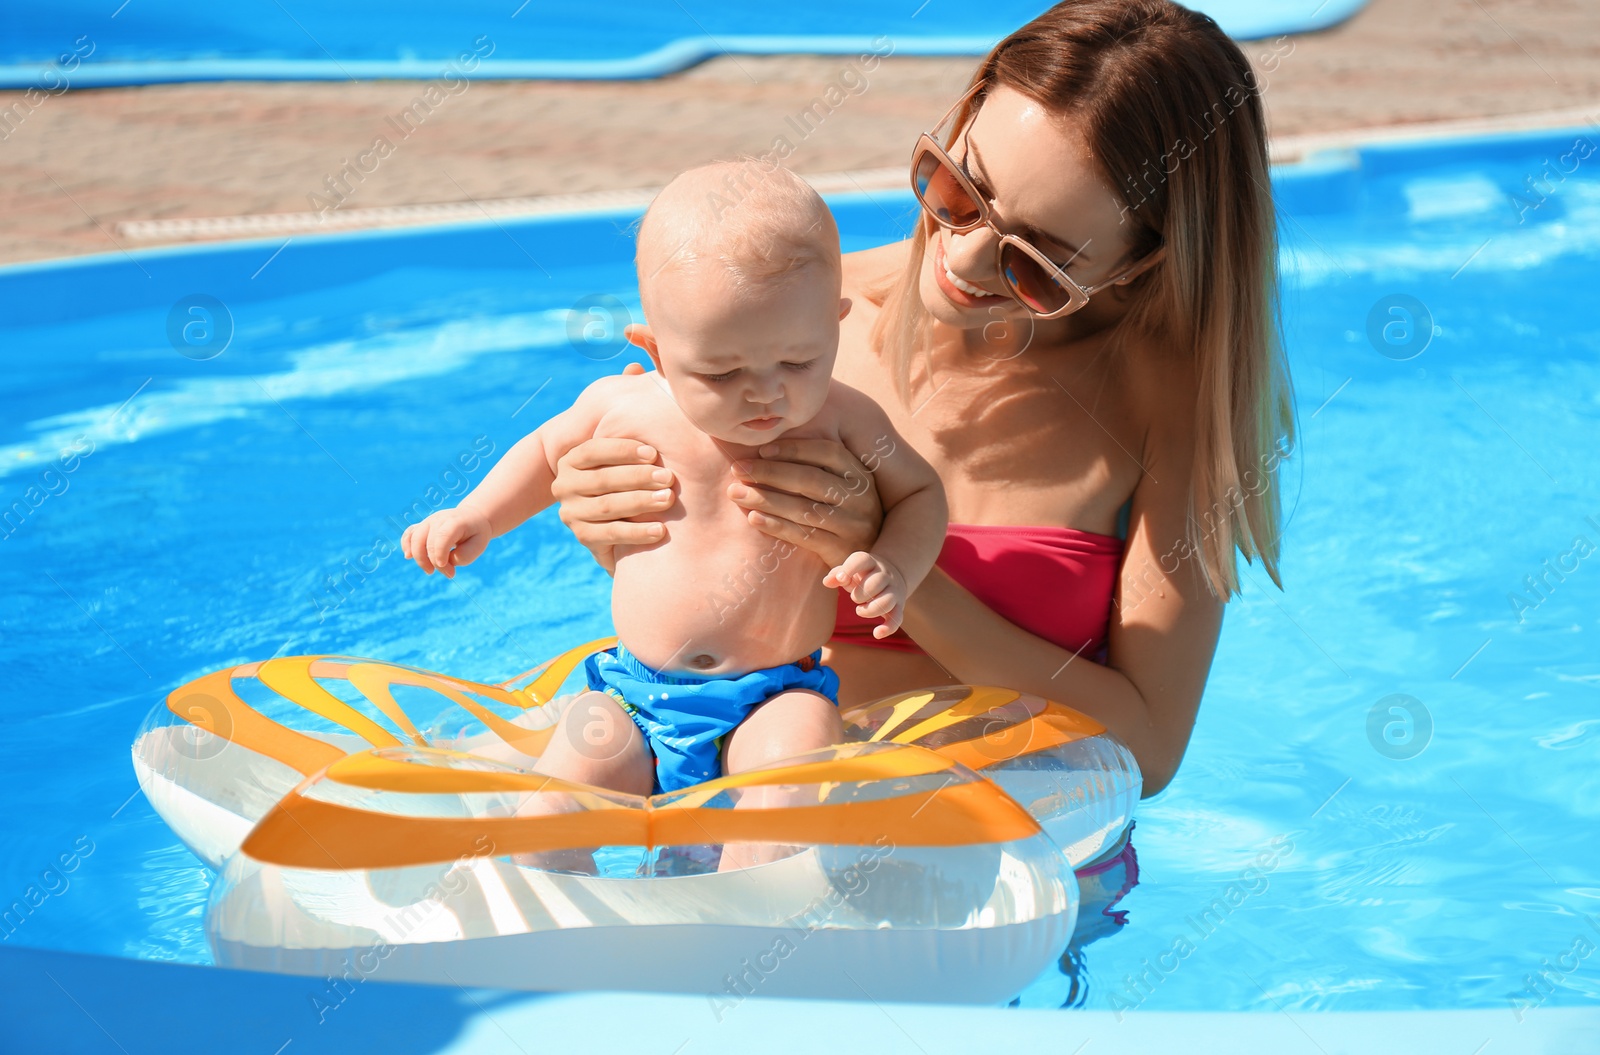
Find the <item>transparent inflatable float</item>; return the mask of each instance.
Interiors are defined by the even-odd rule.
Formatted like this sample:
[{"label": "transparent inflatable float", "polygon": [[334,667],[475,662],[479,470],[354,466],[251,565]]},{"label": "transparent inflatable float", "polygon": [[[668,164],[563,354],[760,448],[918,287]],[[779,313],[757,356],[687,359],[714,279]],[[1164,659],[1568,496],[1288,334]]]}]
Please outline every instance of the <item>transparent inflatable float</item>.
[{"label": "transparent inflatable float", "polygon": [[215,671],[177,689],[145,720],[132,749],[144,793],[181,840],[218,873],[204,923],[217,964],[354,981],[364,977],[546,990],[627,989],[705,993],[724,1001],[750,994],[994,1003],[1011,998],[1059,957],[1075,926],[1079,892],[1073,871],[1113,846],[1130,822],[1142,785],[1132,755],[1093,720],[1043,698],[992,687],[947,686],[902,693],[843,711],[849,743],[756,771],[645,799],[529,773],[569,700],[554,693],[586,656],[613,641],[590,642],[499,686],[353,657],[287,657]]}]

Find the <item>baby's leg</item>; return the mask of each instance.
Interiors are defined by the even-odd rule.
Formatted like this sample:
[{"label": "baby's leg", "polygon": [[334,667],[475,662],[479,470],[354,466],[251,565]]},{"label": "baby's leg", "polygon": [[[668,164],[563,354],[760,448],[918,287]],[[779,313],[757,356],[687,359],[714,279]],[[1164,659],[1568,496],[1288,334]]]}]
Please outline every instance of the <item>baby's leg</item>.
[{"label": "baby's leg", "polygon": [[543,753],[534,768],[536,772],[636,795],[648,796],[653,788],[652,758],[642,732],[620,705],[605,692],[587,691],[574,700],[563,714]]},{"label": "baby's leg", "polygon": [[[731,774],[758,768],[805,752],[845,742],[845,735],[838,707],[821,694],[807,690],[791,690],[775,695],[753,709],[741,724],[729,734],[724,747],[724,770]],[[815,790],[809,786],[785,789],[779,786],[758,786],[739,789],[735,808],[770,808],[815,803]],[[724,847],[719,870],[727,870],[775,860],[798,852],[799,847],[734,843]]]},{"label": "baby's leg", "polygon": [[[533,771],[565,780],[643,796],[649,795],[653,788],[652,759],[643,735],[627,713],[606,693],[589,690],[573,701],[564,713]],[[595,873],[593,858],[588,850],[559,850],[513,855],[515,863],[548,869]],[[577,807],[564,792],[546,792],[528,796],[517,811],[518,817],[563,812]]]}]

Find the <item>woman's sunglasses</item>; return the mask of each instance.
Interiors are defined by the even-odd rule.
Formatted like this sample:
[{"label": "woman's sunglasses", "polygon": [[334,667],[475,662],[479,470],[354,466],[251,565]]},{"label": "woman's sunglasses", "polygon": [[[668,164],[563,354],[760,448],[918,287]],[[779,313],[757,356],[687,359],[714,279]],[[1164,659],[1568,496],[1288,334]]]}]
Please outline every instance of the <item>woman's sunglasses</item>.
[{"label": "woman's sunglasses", "polygon": [[1047,319],[1068,315],[1084,307],[1093,293],[1112,285],[1126,284],[1164,258],[1165,246],[1158,247],[1120,275],[1094,286],[1081,286],[1039,249],[1018,236],[1002,232],[994,223],[987,204],[968,176],[939,143],[939,131],[984,84],[981,80],[957,101],[934,128],[920,136],[912,155],[911,176],[913,189],[924,209],[936,222],[955,233],[964,233],[986,224],[1000,237],[997,243],[998,270],[1013,297],[1034,316]]}]

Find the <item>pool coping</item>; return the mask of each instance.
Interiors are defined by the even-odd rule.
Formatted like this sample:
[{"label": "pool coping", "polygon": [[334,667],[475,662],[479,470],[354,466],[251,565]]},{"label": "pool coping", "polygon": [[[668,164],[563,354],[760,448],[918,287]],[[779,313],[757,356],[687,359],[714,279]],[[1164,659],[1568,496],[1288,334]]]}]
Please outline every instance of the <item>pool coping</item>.
[{"label": "pool coping", "polygon": [[[117,221],[115,231],[130,240],[219,236],[223,238],[320,233],[376,227],[407,226],[488,216],[521,219],[539,215],[556,215],[598,208],[645,208],[660,187],[644,187],[560,194],[355,208],[324,214],[307,212],[254,213],[226,216],[165,218]],[[1589,124],[1600,132],[1600,102],[1588,105],[1491,117],[1273,137],[1269,142],[1270,159],[1279,167],[1305,162],[1315,155],[1362,146],[1401,142],[1433,142],[1443,139],[1513,134]],[[907,173],[897,166],[810,174],[803,177],[821,194],[848,193],[852,186],[863,191],[889,190],[907,184]]]},{"label": "pool coping", "polygon": [[[428,224],[433,217],[441,224],[490,218],[522,220],[542,216],[580,215],[587,212],[644,210],[662,187],[648,187],[534,196],[389,206],[361,207],[322,214],[308,211],[121,221],[114,223],[118,234],[134,239],[237,233],[239,237],[310,234]],[[802,177],[820,194],[850,193],[852,187],[868,192],[910,186],[908,172],[898,167],[840,171]]]},{"label": "pool coping", "polygon": [[[1296,160],[1272,164],[1274,187],[1314,181],[1335,172],[1358,174],[1363,170],[1391,171],[1421,162],[1448,160],[1449,155],[1486,147],[1505,149],[1571,137],[1600,139],[1600,106],[1546,112],[1543,116],[1562,118],[1563,122],[1458,133],[1459,122],[1414,127],[1408,135],[1402,125],[1301,138],[1295,142]],[[0,264],[0,278],[66,268],[96,266],[119,259],[159,259],[177,254],[203,254],[258,247],[278,247],[292,240],[321,244],[501,227],[507,222],[521,227],[547,222],[595,218],[635,217],[641,214],[653,191],[637,190],[596,192],[596,201],[580,201],[571,207],[531,213],[493,215],[478,202],[388,208],[380,211],[449,208],[457,212],[479,207],[483,217],[320,232],[252,236],[132,248],[124,247],[103,252]],[[852,191],[831,189],[860,176],[882,177],[888,169],[822,174],[809,178],[823,184],[822,196],[831,202],[874,201],[875,193],[909,197],[909,184],[903,193],[886,185]],[[1595,112],[1587,124],[1567,120],[1587,108]],[[218,220],[250,222],[248,217],[195,219],[196,225]],[[267,217],[299,214],[259,214]]]}]

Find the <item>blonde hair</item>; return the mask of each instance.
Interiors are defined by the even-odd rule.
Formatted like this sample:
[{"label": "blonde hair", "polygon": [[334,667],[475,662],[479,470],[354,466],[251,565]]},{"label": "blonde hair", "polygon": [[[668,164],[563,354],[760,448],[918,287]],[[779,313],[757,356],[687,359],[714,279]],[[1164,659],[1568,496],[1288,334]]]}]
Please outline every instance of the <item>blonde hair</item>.
[{"label": "blonde hair", "polygon": [[[1282,509],[1277,485],[1279,464],[1294,445],[1295,426],[1288,369],[1281,338],[1275,211],[1270,188],[1264,116],[1252,69],[1237,45],[1208,17],[1165,0],[1066,0],[1001,40],[983,60],[968,85],[984,84],[952,127],[962,128],[991,89],[1001,84],[1077,121],[1121,201],[1123,221],[1132,224],[1130,264],[1164,243],[1167,259],[1126,287],[1133,297],[1117,336],[1138,333],[1192,352],[1198,384],[1195,409],[1196,435],[1187,535],[1210,590],[1226,598],[1239,590],[1237,555],[1256,560],[1278,586]],[[931,345],[931,319],[918,291],[929,222],[924,217],[916,228],[905,269],[890,285],[872,292],[884,305],[870,335],[874,345],[891,356],[902,397],[909,391],[912,367]]]},{"label": "blonde hair", "polygon": [[648,288],[660,274],[670,271],[692,271],[711,262],[721,266],[739,290],[770,286],[816,264],[830,268],[836,278],[842,275],[839,232],[829,207],[806,181],[783,166],[743,154],[735,159],[715,161],[680,172],[655,198],[639,222],[636,261],[642,301],[648,319],[650,312]]}]

